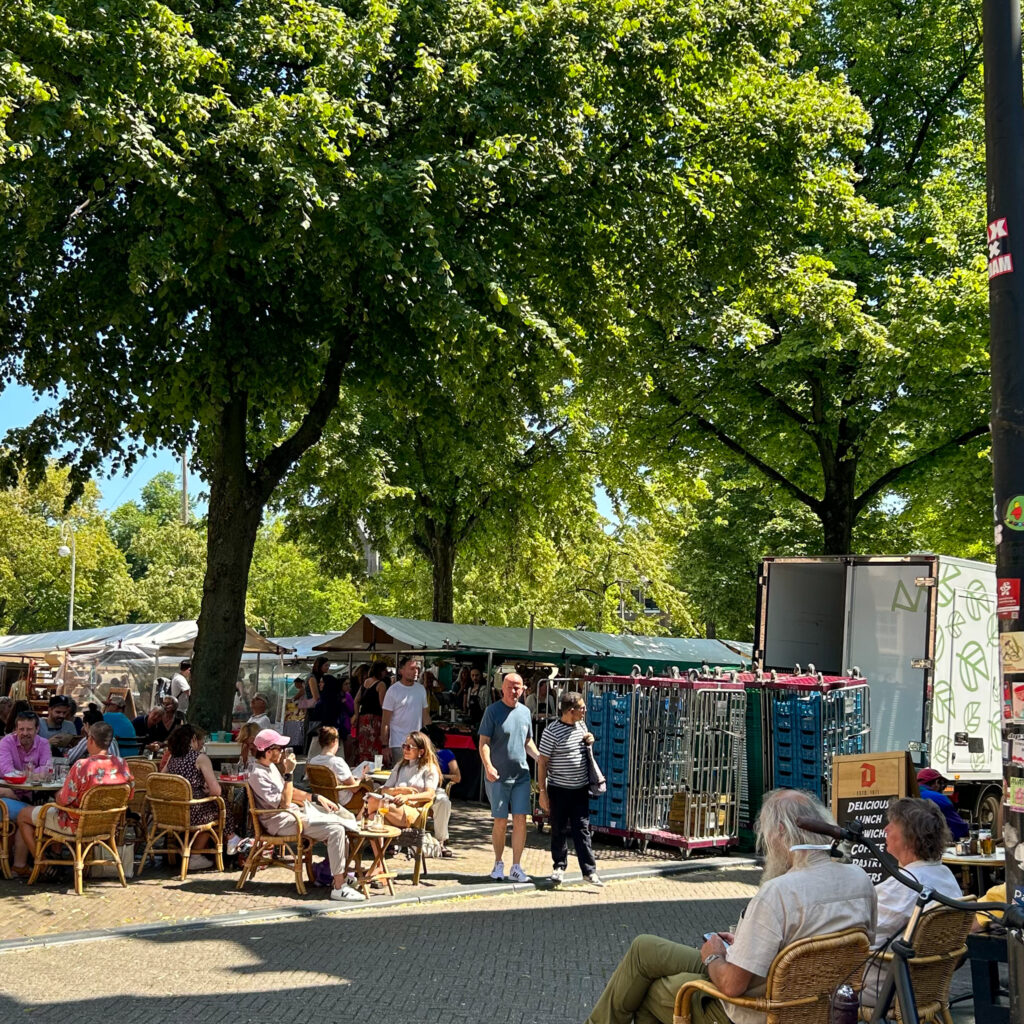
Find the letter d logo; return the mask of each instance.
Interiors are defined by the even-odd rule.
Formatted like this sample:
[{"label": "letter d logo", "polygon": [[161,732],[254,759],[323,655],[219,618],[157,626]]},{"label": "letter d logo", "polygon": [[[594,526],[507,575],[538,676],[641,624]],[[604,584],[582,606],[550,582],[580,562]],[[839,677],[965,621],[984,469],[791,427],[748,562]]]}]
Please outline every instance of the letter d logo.
[{"label": "letter d logo", "polygon": [[865,763],[861,765],[861,788],[868,788],[875,784],[876,777],[875,766],[871,763]]}]

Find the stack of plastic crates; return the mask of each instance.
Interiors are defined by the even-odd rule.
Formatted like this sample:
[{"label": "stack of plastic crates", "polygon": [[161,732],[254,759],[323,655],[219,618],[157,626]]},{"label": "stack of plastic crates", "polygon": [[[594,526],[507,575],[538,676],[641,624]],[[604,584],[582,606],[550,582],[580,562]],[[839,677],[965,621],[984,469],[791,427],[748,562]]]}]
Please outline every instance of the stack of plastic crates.
[{"label": "stack of plastic crates", "polygon": [[869,752],[869,695],[867,682],[859,676],[824,676],[820,674],[783,676],[774,674],[765,684],[771,752],[772,784],[775,788],[784,787],[808,790],[828,804],[831,796],[831,769],[833,757],[840,754],[863,754]]},{"label": "stack of plastic crates", "polygon": [[739,764],[744,742],[746,702],[743,685],[728,677],[689,677],[679,678],[593,677],[587,682],[588,726],[595,736],[595,755],[608,780],[607,793],[591,802],[591,823],[596,831],[679,846],[686,850],[734,845],[737,837]]}]

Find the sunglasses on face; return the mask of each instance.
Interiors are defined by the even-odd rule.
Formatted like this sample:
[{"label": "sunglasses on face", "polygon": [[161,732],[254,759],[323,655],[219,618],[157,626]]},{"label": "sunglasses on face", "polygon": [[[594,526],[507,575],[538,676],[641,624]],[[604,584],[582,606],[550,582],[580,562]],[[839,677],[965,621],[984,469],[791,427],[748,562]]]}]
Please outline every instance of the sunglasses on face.
[{"label": "sunglasses on face", "polygon": [[417,745],[408,743],[402,743],[402,750],[415,750],[419,749]]}]

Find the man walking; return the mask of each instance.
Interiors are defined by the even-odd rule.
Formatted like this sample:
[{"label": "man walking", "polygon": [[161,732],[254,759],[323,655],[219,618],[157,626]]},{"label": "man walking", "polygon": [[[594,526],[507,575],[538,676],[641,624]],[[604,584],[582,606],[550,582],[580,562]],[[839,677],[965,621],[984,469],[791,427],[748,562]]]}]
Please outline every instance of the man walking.
[{"label": "man walking", "polygon": [[507,879],[515,882],[526,882],[530,880],[522,868],[521,859],[526,841],[526,817],[530,810],[530,776],[527,755],[537,760],[539,753],[531,735],[531,717],[529,709],[518,701],[524,689],[523,679],[516,673],[509,673],[503,679],[501,700],[488,706],[479,727],[479,750],[485,773],[485,785],[493,818],[492,839],[495,861],[490,877],[496,880],[505,880],[503,857],[508,817],[511,812],[513,823],[512,847],[513,863]]},{"label": "man walking", "polygon": [[397,682],[387,690],[382,705],[381,744],[389,753],[389,764],[400,765],[403,759],[401,743],[412,733],[420,731],[431,722],[427,691],[418,681],[421,664],[418,658],[411,656],[399,662],[399,676]]}]

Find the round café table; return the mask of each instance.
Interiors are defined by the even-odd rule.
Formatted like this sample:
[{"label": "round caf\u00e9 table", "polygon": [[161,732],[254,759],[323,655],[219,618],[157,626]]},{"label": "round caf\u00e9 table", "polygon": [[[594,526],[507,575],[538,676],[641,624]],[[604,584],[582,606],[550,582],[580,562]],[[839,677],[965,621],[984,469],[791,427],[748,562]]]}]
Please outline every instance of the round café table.
[{"label": "round caf\u00e9 table", "polygon": [[[962,888],[965,893],[971,892],[980,897],[989,887],[984,876],[986,871],[1004,870],[1005,866],[1005,849],[998,846],[992,855],[963,855],[955,853],[955,848],[948,848],[942,858],[942,863],[952,867],[959,867],[961,871]],[[977,886],[972,885],[973,880],[977,882]]]},{"label": "round caf\u00e9 table", "polygon": [[[386,861],[386,853],[389,846],[402,833],[399,828],[385,824],[380,829],[361,828],[357,831],[348,831],[349,853],[346,865],[346,873],[351,872],[356,876],[356,888],[369,898],[369,883],[373,880],[384,880],[390,895],[394,895],[392,880],[397,874],[390,871]],[[368,868],[363,866],[362,851],[368,844],[373,856]]]}]

